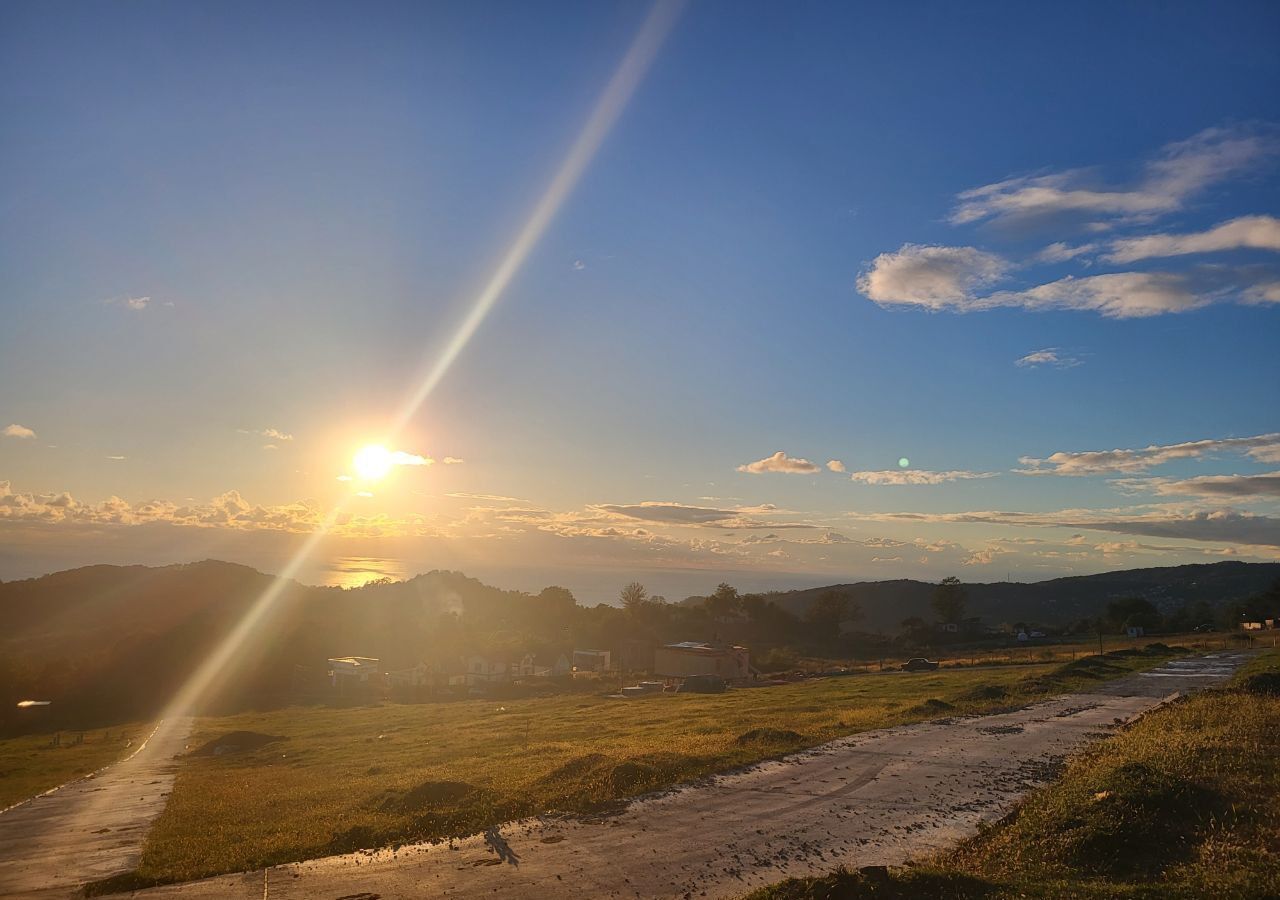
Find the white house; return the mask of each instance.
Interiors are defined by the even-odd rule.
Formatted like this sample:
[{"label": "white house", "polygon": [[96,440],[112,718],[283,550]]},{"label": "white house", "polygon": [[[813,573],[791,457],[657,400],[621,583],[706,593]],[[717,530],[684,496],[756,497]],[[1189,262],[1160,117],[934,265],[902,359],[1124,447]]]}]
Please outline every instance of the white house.
[{"label": "white house", "polygon": [[376,658],[352,657],[329,658],[327,661],[332,685],[336,687],[351,685],[368,685],[372,679],[376,681],[380,660]]},{"label": "white house", "polygon": [[749,653],[747,648],[739,646],[690,641],[662,646],[655,650],[654,674],[664,677],[687,677],[695,675],[718,675],[727,680],[748,678],[750,674]]},{"label": "white house", "polygon": [[479,686],[501,682],[510,679],[509,665],[504,661],[479,655],[471,655],[465,659],[465,681],[468,686]]}]

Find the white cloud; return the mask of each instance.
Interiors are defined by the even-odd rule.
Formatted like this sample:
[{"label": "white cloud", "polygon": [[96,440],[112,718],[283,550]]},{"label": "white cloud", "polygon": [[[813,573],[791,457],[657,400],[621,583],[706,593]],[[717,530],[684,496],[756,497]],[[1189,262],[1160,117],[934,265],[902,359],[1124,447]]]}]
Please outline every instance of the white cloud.
[{"label": "white cloud", "polygon": [[6,426],[2,432],[4,436],[22,439],[34,439],[38,436],[35,431],[19,424],[14,423]]},{"label": "white cloud", "polygon": [[434,459],[424,456],[401,451],[391,451],[389,455],[389,461],[392,465],[405,466],[428,466],[434,464]]},{"label": "white cloud", "polygon": [[294,436],[275,428],[268,427],[263,429],[236,429],[239,433],[243,434],[260,436],[268,439],[272,441],[279,441],[286,442],[294,440]]},{"label": "white cloud", "polygon": [[999,256],[970,247],[927,246],[905,243],[897,252],[879,254],[872,262],[869,270],[859,274],[857,281],[858,290],[871,300],[883,306],[920,306],[934,310],[951,308],[971,301],[975,290],[1000,280],[1010,268],[1009,263]]},{"label": "white cloud", "polygon": [[1080,359],[1066,354],[1057,348],[1047,348],[1031,353],[1015,361],[1015,365],[1022,367],[1035,367],[1047,365],[1062,368],[1069,368],[1083,364]]},{"label": "white cloud", "polygon": [[831,459],[826,463],[826,467],[830,472],[842,473],[846,471],[845,463],[837,459]]},{"label": "white cloud", "polygon": [[737,471],[751,474],[774,473],[801,474],[811,474],[820,471],[821,467],[805,459],[788,457],[784,451],[779,450],[772,455],[761,460],[737,466]]},{"label": "white cloud", "polygon": [[995,477],[998,473],[991,472],[987,473],[964,471],[930,471],[903,469],[896,470],[872,471],[863,471],[851,473],[850,477],[853,481],[871,485],[891,485],[895,486],[912,485],[933,485],[961,480],[980,479]]},{"label": "white cloud", "polygon": [[1220,224],[1206,231],[1187,234],[1155,234],[1132,238],[1118,239],[1112,242],[1105,258],[1110,262],[1125,263],[1156,257],[1167,257],[1248,248],[1280,251],[1280,219],[1266,215],[1243,216]]},{"label": "white cloud", "polygon": [[138,311],[145,310],[152,300],[149,296],[135,298],[133,297],[126,297],[122,304],[128,309]]},{"label": "white cloud", "polygon": [[1236,453],[1245,454],[1261,462],[1280,462],[1280,433],[1269,433],[1250,437],[1219,439],[1210,439],[1165,445],[1153,445],[1138,449],[1118,449],[1098,451],[1057,452],[1046,458],[1022,457],[1018,460],[1027,468],[1014,470],[1020,474],[1035,475],[1088,476],[1103,474],[1127,474],[1140,472],[1174,460],[1199,458],[1224,453]]},{"label": "white cloud", "polygon": [[1112,318],[1134,318],[1186,311],[1210,304],[1222,298],[1218,293],[1199,291],[1187,276],[1179,273],[1143,272],[1129,272],[1080,277],[1069,276],[1059,280],[1024,290],[998,292],[968,305],[973,309],[987,309],[999,307],[1019,307],[1030,310],[1050,310],[1057,309],[1093,311]]},{"label": "white cloud", "polygon": [[1090,171],[1077,169],[1037,176],[1019,177],[962,192],[950,220],[956,225],[986,220],[1011,224],[1033,219],[1063,216],[1100,217],[1143,222],[1182,208],[1188,199],[1214,184],[1255,168],[1278,151],[1274,135],[1247,128],[1210,128],[1184,141],[1166,145],[1158,156],[1144,166],[1142,177],[1128,187],[1099,186]]},{"label": "white cloud", "polygon": [[961,561],[961,565],[968,566],[989,565],[993,563],[997,557],[1003,554],[1012,552],[1004,548],[996,546],[990,546],[980,550],[973,551]]},{"label": "white cloud", "polygon": [[464,459],[451,456],[445,456],[442,462],[446,465],[455,465],[464,463]]},{"label": "white cloud", "polygon": [[1056,263],[1069,261],[1078,257],[1088,255],[1094,252],[1098,245],[1094,243],[1087,243],[1082,245],[1072,246],[1064,242],[1056,242],[1049,245],[1034,256],[1037,261],[1049,263]]},{"label": "white cloud", "polygon": [[122,461],[126,459],[126,456],[122,455],[110,455],[105,458],[110,460],[117,461]]}]

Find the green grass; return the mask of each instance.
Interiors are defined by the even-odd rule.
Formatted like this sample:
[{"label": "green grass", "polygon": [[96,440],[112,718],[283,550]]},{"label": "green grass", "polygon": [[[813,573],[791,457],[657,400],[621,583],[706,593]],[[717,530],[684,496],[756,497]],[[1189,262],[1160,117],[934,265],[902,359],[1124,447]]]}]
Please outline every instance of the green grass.
[{"label": "green grass", "polygon": [[514,818],[554,811],[591,811],[624,799],[856,732],[951,714],[985,712],[1097,683],[1098,679],[1153,665],[1170,654],[1156,651],[1068,665],[836,678],[708,696],[663,695],[628,701],[581,695],[537,699],[345,708],[299,708],[199,721],[192,746],[232,731],[250,731],[284,738],[250,753],[186,759],[168,805],[150,835],[136,877],[149,881],[185,880],[368,847],[468,834]]},{"label": "green grass", "polygon": [[838,872],[824,878],[791,880],[752,895],[757,900],[879,897],[964,898],[1256,898],[1280,896],[1280,698],[1272,694],[1276,681],[1259,675],[1280,676],[1280,653],[1271,651],[1251,661],[1228,689],[1205,692],[1149,714],[1130,728],[1093,746],[1072,760],[1059,781],[1030,795],[1014,814],[954,850],[911,868],[861,873]]},{"label": "green grass", "polygon": [[136,743],[146,737],[150,726],[134,724],[84,732],[84,743],[72,746],[71,742],[79,732],[61,732],[63,746],[51,746],[52,734],[40,734],[0,740],[0,810],[72,780],[88,774],[119,759],[131,751],[130,742]]}]

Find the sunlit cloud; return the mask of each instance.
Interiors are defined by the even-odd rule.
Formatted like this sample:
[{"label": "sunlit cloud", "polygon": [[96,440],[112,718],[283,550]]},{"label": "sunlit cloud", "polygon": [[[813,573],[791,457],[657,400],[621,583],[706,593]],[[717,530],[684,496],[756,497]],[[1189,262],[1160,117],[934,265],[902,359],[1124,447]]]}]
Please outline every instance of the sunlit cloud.
[{"label": "sunlit cloud", "polygon": [[1153,445],[1138,449],[1118,449],[1094,451],[1057,452],[1046,458],[1022,457],[1018,460],[1024,467],[1013,471],[1026,475],[1089,476],[1103,474],[1124,474],[1140,472],[1175,460],[1194,459],[1229,453],[1246,455],[1260,462],[1280,462],[1280,432],[1239,438],[1210,439],[1163,445]]},{"label": "sunlit cloud", "polygon": [[457,465],[462,464],[466,461],[461,458],[450,456],[446,456],[442,461],[444,465]]},{"label": "sunlit cloud", "polygon": [[998,473],[993,472],[951,471],[931,471],[903,469],[896,470],[862,471],[849,473],[852,481],[870,485],[906,486],[911,485],[933,485],[956,481],[996,477]]},{"label": "sunlit cloud", "polygon": [[122,461],[126,460],[126,456],[122,455],[109,455],[105,459],[116,461]]},{"label": "sunlit cloud", "polygon": [[927,513],[905,512],[860,515],[856,518],[875,521],[945,524],[974,524],[1022,527],[1052,527],[1094,530],[1205,542],[1246,544],[1280,548],[1280,519],[1265,515],[1239,511],[1227,508],[1210,510],[1150,509],[1133,510],[1066,510],[1044,513],[1009,511],[981,511],[954,513]]},{"label": "sunlit cloud", "polygon": [[1117,187],[1098,185],[1088,169],[1009,179],[962,192],[950,219],[953,224],[965,224],[985,220],[1014,224],[1028,220],[1064,216],[1084,218],[1097,217],[1127,221],[1147,221],[1182,208],[1188,200],[1214,184],[1253,170],[1277,153],[1278,145],[1274,134],[1256,127],[1209,128],[1186,140],[1168,144],[1144,168],[1142,177],[1133,185]]},{"label": "sunlit cloud", "polygon": [[266,438],[274,442],[288,442],[294,440],[294,435],[287,433],[275,428],[268,427],[261,429],[237,429],[239,433],[249,435],[254,435]]},{"label": "sunlit cloud", "polygon": [[779,450],[772,455],[761,460],[737,466],[737,471],[752,474],[775,473],[798,474],[811,474],[821,471],[821,467],[806,459],[788,457],[784,451]]},{"label": "sunlit cloud", "polygon": [[1164,496],[1190,496],[1227,498],[1280,497],[1280,471],[1253,475],[1207,475],[1183,479],[1161,478],[1143,478],[1123,479],[1112,483],[1124,490],[1133,491],[1147,491]]},{"label": "sunlit cloud", "polygon": [[5,427],[2,432],[4,436],[21,439],[34,439],[38,436],[35,431],[19,424],[14,423]]},{"label": "sunlit cloud", "polygon": [[464,492],[452,492],[444,494],[447,497],[457,499],[475,500],[499,502],[506,502],[523,503],[528,502],[519,498],[502,495]]},{"label": "sunlit cloud", "polygon": [[857,288],[863,295],[883,306],[914,306],[937,310],[952,308],[971,302],[979,288],[984,288],[1002,279],[1010,269],[1010,264],[1000,256],[969,247],[929,246],[905,244],[898,251],[880,254],[872,262],[869,269],[857,276]]},{"label": "sunlit cloud", "polygon": [[1110,262],[1126,263],[1149,258],[1197,254],[1248,248],[1280,251],[1280,219],[1267,215],[1243,216],[1220,224],[1203,232],[1184,234],[1154,234],[1131,238],[1118,239],[1112,242],[1105,258]]},{"label": "sunlit cloud", "polygon": [[842,473],[846,471],[845,465],[841,460],[835,459],[831,459],[826,463],[826,467],[829,471],[837,473]]}]

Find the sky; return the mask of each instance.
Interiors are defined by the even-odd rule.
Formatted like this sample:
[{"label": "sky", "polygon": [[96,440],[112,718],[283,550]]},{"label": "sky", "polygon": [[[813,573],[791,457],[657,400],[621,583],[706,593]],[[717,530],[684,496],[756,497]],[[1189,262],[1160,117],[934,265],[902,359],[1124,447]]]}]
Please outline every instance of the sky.
[{"label": "sky", "polygon": [[748,590],[887,578],[1030,580],[1132,567],[1280,558],[1280,15],[1276,4],[765,4],[706,0],[701,3],[5,3],[0,19],[0,578],[14,579],[96,562],[162,564],[215,556],[334,585],[449,567],[521,590],[563,583],[588,602],[609,601],[632,579],[675,599],[728,581]]}]

